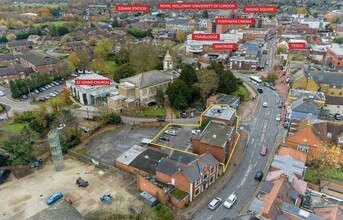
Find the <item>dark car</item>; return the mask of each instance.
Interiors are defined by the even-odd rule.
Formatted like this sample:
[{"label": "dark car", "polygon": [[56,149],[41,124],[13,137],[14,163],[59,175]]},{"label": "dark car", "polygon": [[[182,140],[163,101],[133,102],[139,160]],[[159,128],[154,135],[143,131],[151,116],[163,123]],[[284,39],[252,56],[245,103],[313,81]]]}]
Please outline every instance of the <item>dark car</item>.
[{"label": "dark car", "polygon": [[10,170],[0,170],[0,184],[3,184],[7,179],[10,174]]},{"label": "dark car", "polygon": [[283,127],[287,129],[288,128],[290,124],[289,121],[285,121],[283,125]]},{"label": "dark car", "polygon": [[183,118],[187,118],[187,112],[186,111],[182,111],[181,116]]},{"label": "dark car", "polygon": [[76,183],[78,186],[79,187],[85,187],[89,185],[88,181],[83,180],[80,176],[76,181]]},{"label": "dark car", "polygon": [[281,99],[279,99],[277,104],[278,106],[278,108],[282,108],[283,106],[283,100]]},{"label": "dark car", "polygon": [[338,113],[335,114],[335,119],[339,121],[343,120],[341,119],[341,115]]},{"label": "dark car", "polygon": [[157,120],[156,118],[157,122],[166,122],[165,118],[157,118]]},{"label": "dark car", "polygon": [[255,178],[254,179],[258,181],[261,181],[263,177],[263,172],[261,171],[257,171],[255,175]]},{"label": "dark car", "polygon": [[261,88],[257,88],[257,90],[259,93],[263,93],[263,90]]},{"label": "dark car", "polygon": [[20,95],[19,98],[22,99],[27,99],[29,97],[26,95]]},{"label": "dark car", "polygon": [[142,211],[140,209],[133,205],[129,205],[128,208],[131,213],[135,215],[141,215],[142,213]]},{"label": "dark car", "polygon": [[163,135],[158,138],[161,140],[166,141],[170,141],[170,137],[166,136],[167,135]]},{"label": "dark car", "polygon": [[148,106],[153,106],[157,104],[157,102],[153,101],[152,101],[148,103]]}]

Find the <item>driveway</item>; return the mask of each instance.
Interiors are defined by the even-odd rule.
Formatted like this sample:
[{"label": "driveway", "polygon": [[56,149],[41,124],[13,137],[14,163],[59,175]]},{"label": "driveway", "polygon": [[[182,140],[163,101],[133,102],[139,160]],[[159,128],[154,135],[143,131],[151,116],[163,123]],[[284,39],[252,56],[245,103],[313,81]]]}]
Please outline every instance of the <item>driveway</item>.
[{"label": "driveway", "polygon": [[[65,165],[62,171],[55,171],[52,162],[48,161],[44,165],[43,169],[35,170],[34,173],[20,179],[17,179],[11,174],[7,182],[0,186],[0,213],[1,219],[26,219],[48,207],[45,203],[46,199],[55,192],[60,191],[64,194],[63,198],[69,198],[74,202],[73,206],[83,215],[93,210],[96,210],[99,206],[112,208],[119,213],[128,214],[128,204],[134,204],[143,210],[148,208],[138,199],[136,189],[136,181],[132,178],[122,174],[106,171],[70,158],[64,161]],[[104,194],[111,194],[113,198],[113,202],[109,206],[100,201],[100,196]],[[88,181],[90,185],[85,188],[79,187],[74,183],[79,176]]]},{"label": "driveway", "polygon": [[140,127],[133,127],[133,128],[129,125],[123,125],[123,126],[114,130],[110,130],[100,134],[97,134],[86,143],[83,148],[83,153],[92,158],[107,164],[113,165],[116,158],[126,151],[134,145],[140,145],[143,138],[152,139],[163,127],[146,127],[148,128]]}]

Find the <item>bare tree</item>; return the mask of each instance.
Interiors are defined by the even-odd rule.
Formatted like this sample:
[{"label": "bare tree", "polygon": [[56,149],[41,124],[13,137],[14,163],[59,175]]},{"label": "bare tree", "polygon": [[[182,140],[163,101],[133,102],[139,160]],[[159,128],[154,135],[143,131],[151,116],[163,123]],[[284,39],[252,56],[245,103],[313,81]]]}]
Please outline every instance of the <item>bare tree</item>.
[{"label": "bare tree", "polygon": [[203,99],[204,102],[206,102],[206,100],[209,96],[212,93],[216,93],[217,89],[219,85],[219,78],[217,74],[216,74],[214,70],[204,69],[200,69],[197,74],[200,91],[200,94]]}]

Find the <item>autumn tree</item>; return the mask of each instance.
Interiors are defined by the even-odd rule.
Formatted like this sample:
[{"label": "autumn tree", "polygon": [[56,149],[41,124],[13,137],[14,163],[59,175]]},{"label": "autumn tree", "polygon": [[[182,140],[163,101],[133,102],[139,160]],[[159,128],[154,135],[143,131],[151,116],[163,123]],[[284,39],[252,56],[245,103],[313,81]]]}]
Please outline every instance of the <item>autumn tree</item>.
[{"label": "autumn tree", "polygon": [[39,10],[39,15],[42,17],[51,17],[52,16],[50,8],[46,7],[44,7]]},{"label": "autumn tree", "polygon": [[87,42],[89,46],[96,46],[97,43],[97,39],[93,38],[92,38],[87,41],[89,42]]},{"label": "autumn tree", "polygon": [[110,72],[109,65],[108,67],[108,62],[102,58],[101,57],[97,57],[92,60],[91,66],[92,70],[97,72],[105,74],[109,74]]},{"label": "autumn tree", "polygon": [[80,60],[76,52],[75,51],[73,52],[69,55],[68,59],[71,63],[71,64],[77,68],[79,68],[80,62]]},{"label": "autumn tree", "polygon": [[325,175],[325,171],[337,171],[338,166],[340,161],[340,146],[339,146],[322,145],[317,148],[316,147],[316,152],[312,154],[308,157],[308,166],[310,167],[317,179],[322,179]]},{"label": "autumn tree", "polygon": [[306,15],[307,13],[307,9],[305,8],[297,8],[297,14],[302,14]]},{"label": "autumn tree", "polygon": [[287,49],[287,48],[285,44],[279,44],[277,47],[277,51],[276,49],[277,54],[282,54],[286,53]]},{"label": "autumn tree", "polygon": [[107,60],[108,56],[112,53],[113,49],[113,45],[114,46],[111,40],[107,38],[104,38],[97,42],[97,44],[94,48],[94,57],[97,58],[102,58],[103,60]]},{"label": "autumn tree", "polygon": [[273,83],[271,84],[275,84],[275,81],[278,80],[279,76],[280,75],[276,73],[278,72],[272,71],[268,73],[266,77],[266,79],[267,81]]},{"label": "autumn tree", "polygon": [[203,103],[205,103],[207,99],[212,93],[216,93],[217,89],[219,85],[219,78],[215,71],[214,70],[206,69],[202,69],[197,72],[197,76],[200,90],[200,94],[203,100]]},{"label": "autumn tree", "polygon": [[75,70],[75,66],[68,60],[63,60],[62,62],[58,63],[55,67],[53,71],[53,73],[56,77],[57,78],[62,78],[69,77]]},{"label": "autumn tree", "polygon": [[178,31],[177,29],[176,36],[176,40],[179,42],[184,42],[186,37],[185,35],[185,31],[181,29],[179,29]]},{"label": "autumn tree", "polygon": [[11,33],[12,34],[8,34],[6,37],[7,40],[10,41],[15,41],[16,39],[17,38],[15,34]]},{"label": "autumn tree", "polygon": [[119,82],[120,80],[121,79],[129,77],[135,75],[135,72],[132,67],[127,64],[123,64],[125,65],[122,65],[116,68],[114,73],[113,80],[116,80],[114,81]]},{"label": "autumn tree", "polygon": [[130,66],[134,69],[136,73],[140,73],[152,70],[155,68],[157,60],[157,53],[156,48],[147,44],[140,44],[135,47],[135,48],[130,54]]},{"label": "autumn tree", "polygon": [[130,52],[128,47],[126,46],[122,46],[119,51],[115,54],[115,61],[117,65],[128,64],[130,61]]}]

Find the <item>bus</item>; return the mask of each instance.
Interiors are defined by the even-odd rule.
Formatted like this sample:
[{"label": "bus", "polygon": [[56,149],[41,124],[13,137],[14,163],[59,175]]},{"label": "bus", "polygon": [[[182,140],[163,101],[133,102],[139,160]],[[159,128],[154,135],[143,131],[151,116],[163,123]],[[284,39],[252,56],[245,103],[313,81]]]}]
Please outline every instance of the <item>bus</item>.
[{"label": "bus", "polygon": [[261,82],[260,77],[256,76],[250,76],[250,81],[253,83],[257,85],[261,85],[262,84],[262,80]]}]

